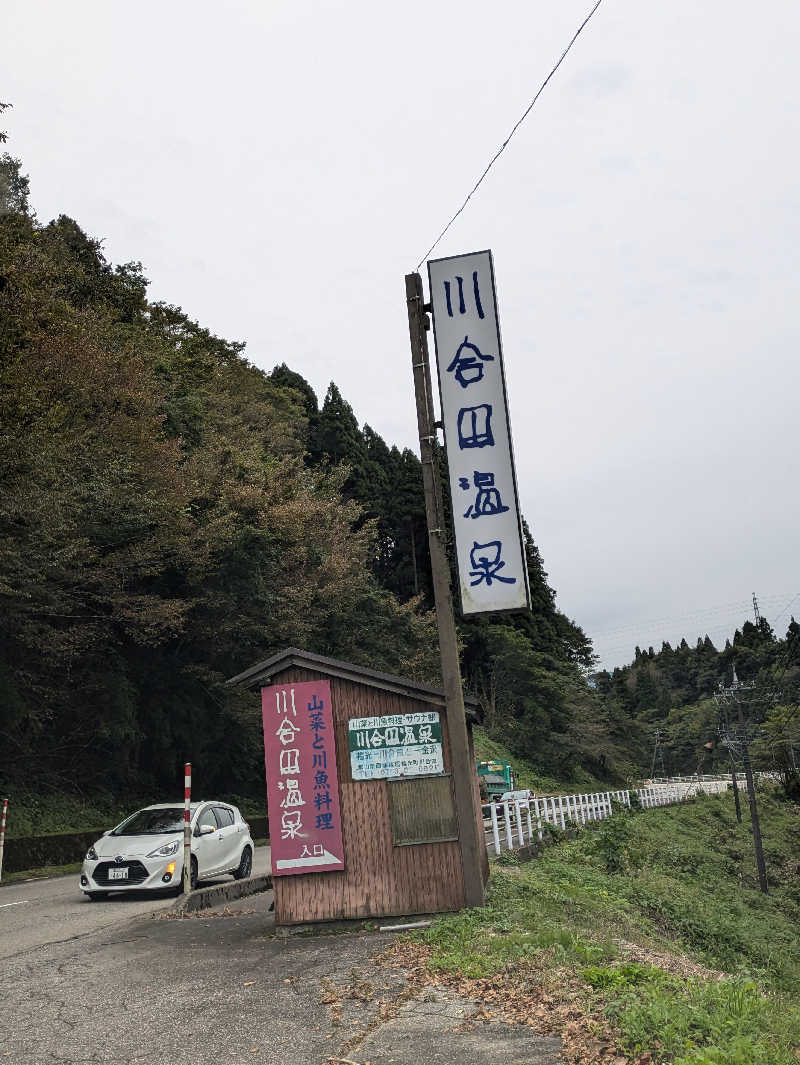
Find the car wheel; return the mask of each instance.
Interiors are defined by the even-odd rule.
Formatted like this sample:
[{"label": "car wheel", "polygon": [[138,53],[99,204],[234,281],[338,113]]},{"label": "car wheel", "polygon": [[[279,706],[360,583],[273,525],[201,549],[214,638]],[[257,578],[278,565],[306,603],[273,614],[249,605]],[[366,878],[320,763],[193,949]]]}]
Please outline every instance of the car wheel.
[{"label": "car wheel", "polygon": [[198,866],[197,859],[193,856],[191,857],[190,874],[190,890],[192,891],[196,890],[198,882]]},{"label": "car wheel", "polygon": [[89,901],[94,902],[101,900],[104,900],[107,896],[107,892],[99,892],[94,891],[90,892],[86,892],[87,897]]},{"label": "car wheel", "polygon": [[238,868],[233,871],[233,875],[236,880],[244,879],[250,876],[252,868],[252,849],[247,845],[243,850]]}]

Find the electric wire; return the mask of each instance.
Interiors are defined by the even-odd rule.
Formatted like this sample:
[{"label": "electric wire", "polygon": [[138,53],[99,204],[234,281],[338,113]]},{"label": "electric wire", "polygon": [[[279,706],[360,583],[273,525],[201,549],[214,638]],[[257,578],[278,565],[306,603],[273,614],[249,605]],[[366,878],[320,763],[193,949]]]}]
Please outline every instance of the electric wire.
[{"label": "electric wire", "polygon": [[525,120],[537,101],[546,86],[558,69],[579,36],[599,7],[603,0],[597,0],[594,5],[575,33],[560,57],[547,76],[527,108],[490,161],[477,181],[463,202],[425,254],[421,258],[416,268],[417,272],[465,208],[486,177],[496,161],[505,149],[517,130]]},{"label": "electric wire", "polygon": [[774,628],[775,624],[781,619],[794,603],[800,596],[800,591],[794,595],[794,596],[790,601],[783,609],[779,615],[774,619],[770,626]]},{"label": "electric wire", "polygon": [[[686,611],[671,615],[645,619],[609,629],[605,629],[596,634],[598,639],[658,625],[665,625],[681,621],[695,619],[721,613],[726,613],[732,616],[737,613],[747,613],[752,611],[751,600],[743,599],[691,611]],[[774,604],[783,600],[789,592],[785,592],[761,596],[761,601],[768,604]],[[800,595],[797,592],[775,621],[777,621]]]},{"label": "electric wire", "polygon": [[[658,638],[671,637],[674,630],[682,623],[683,634],[688,640],[688,634],[693,628],[701,636],[708,635],[715,644],[722,641],[724,637],[731,638],[734,630],[741,627],[741,617],[751,609],[751,601],[743,599],[694,611],[648,619],[592,633],[592,642],[601,660],[605,661],[632,653],[632,645],[635,641],[642,645],[642,634],[657,628],[670,631],[660,633]],[[794,593],[787,603],[786,598],[789,592],[762,595],[759,600],[771,607],[783,602],[783,608],[770,624],[773,628],[800,597],[800,592]],[[714,615],[724,615],[718,621],[714,618],[714,624],[710,624]],[[627,633],[635,634],[638,639],[628,638]],[[734,620],[738,613],[740,620]]]}]

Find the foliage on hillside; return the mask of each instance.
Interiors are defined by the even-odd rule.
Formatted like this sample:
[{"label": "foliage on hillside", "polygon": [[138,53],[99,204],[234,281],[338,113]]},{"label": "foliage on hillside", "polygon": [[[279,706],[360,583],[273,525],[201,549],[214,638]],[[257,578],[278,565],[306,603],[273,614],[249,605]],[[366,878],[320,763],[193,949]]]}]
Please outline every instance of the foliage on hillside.
[{"label": "foliage on hillside", "polygon": [[[669,773],[729,771],[728,749],[717,743],[720,726],[736,729],[736,703],[721,706],[713,699],[721,684],[730,685],[734,679],[754,687],[742,691],[741,700],[749,736],[754,736],[753,759],[760,768],[780,772],[787,790],[800,799],[800,779],[796,767],[800,749],[800,626],[792,616],[784,637],[778,639],[765,619],[756,624],[746,620],[719,652],[707,636],[699,638],[695,647],[690,647],[685,639],[674,649],[665,641],[660,651],[636,649],[631,665],[595,675],[597,684],[607,706],[616,708],[623,718],[634,722],[653,750],[653,737],[658,727],[664,747],[663,770]],[[648,755],[640,747],[640,764]],[[661,757],[655,767],[662,771]],[[704,746],[713,743],[712,751]]]},{"label": "foliage on hillside", "polygon": [[[282,362],[269,375],[246,361],[243,344],[217,338],[174,306],[150,301],[141,263],[109,264],[100,245],[67,216],[42,225],[28,207],[28,182],[17,161],[5,154],[0,161],[0,411],[4,461],[0,474],[0,731],[2,780],[44,789],[106,789],[140,795],[175,782],[183,759],[191,758],[208,790],[260,793],[258,718],[253,699],[228,692],[224,679],[288,643],[436,683],[439,675],[420,466],[414,453],[390,447],[367,425],[361,427],[334,382],[320,405],[308,382]],[[527,533],[534,606],[532,615],[507,622],[470,622],[462,627],[466,677],[484,701],[491,728],[544,769],[570,771],[586,757],[599,772],[614,773],[614,744],[586,742],[578,724],[590,695],[580,670],[592,661],[591,645],[581,630],[558,612],[538,551]]]},{"label": "foliage on hillside", "polygon": [[[362,425],[333,381],[321,404],[309,384],[283,360],[268,374],[247,362],[243,344],[220,339],[172,305],[150,301],[141,263],[111,265],[97,242],[66,216],[42,225],[29,210],[27,179],[12,156],[0,156],[0,612],[0,783],[144,795],[175,783],[185,758],[194,762],[208,791],[261,794],[260,736],[255,700],[226,690],[223,680],[282,646],[291,644],[437,684],[439,674],[421,468],[415,453],[388,445],[369,425]],[[706,642],[638,655],[630,667],[599,676],[597,690],[586,684],[594,659],[590,638],[561,612],[529,527],[523,526],[533,610],[515,616],[460,619],[464,683],[481,701],[487,732],[540,777],[576,785],[594,780],[621,783],[647,767],[656,723],[669,734],[673,771],[692,771],[713,717],[708,697],[735,658],[741,677],[769,675],[788,696],[797,689],[800,666],[782,664],[787,643],[747,624],[719,654]],[[780,758],[796,720],[789,711],[772,726],[768,758]]]},{"label": "foliage on hillside", "polygon": [[769,895],[759,893],[749,830],[736,822],[731,796],[702,798],[685,806],[618,815],[544,852],[539,860],[522,865],[494,865],[487,908],[441,919],[417,940],[425,946],[425,964],[441,979],[456,981],[462,992],[485,1000],[487,1018],[507,1007],[526,1023],[551,1025],[571,1039],[582,1033],[582,1048],[594,1042],[594,1055],[569,1058],[576,1061],[642,1061],[683,1065],[790,1065],[800,1044],[800,965],[795,947],[800,908],[797,856],[800,846],[800,808],[771,793],[762,794],[761,807],[770,886]]},{"label": "foliage on hillside", "polygon": [[478,761],[508,762],[513,766],[516,777],[516,788],[529,789],[540,795],[561,794],[576,791],[601,790],[604,786],[603,782],[591,774],[579,764],[575,764],[569,777],[565,778],[557,778],[542,773],[531,763],[498,739],[491,737],[485,727],[476,726],[473,731],[475,754]]},{"label": "foliage on hillside", "polygon": [[200,765],[205,789],[260,788],[258,722],[251,698],[236,698],[223,688],[225,678],[282,645],[294,644],[428,680],[437,679],[433,617],[412,600],[402,605],[370,572],[376,532],[344,494],[347,470],[304,461],[308,415],[296,390],[282,385],[247,363],[240,345],[216,338],[174,307],[148,302],[140,264],[108,265],[99,246],[67,217],[42,226],[9,191],[23,188],[16,162],[3,158],[6,198],[0,216],[0,419],[4,460],[0,474],[0,736],[3,777],[46,786],[145,790],[174,780],[185,757]]}]

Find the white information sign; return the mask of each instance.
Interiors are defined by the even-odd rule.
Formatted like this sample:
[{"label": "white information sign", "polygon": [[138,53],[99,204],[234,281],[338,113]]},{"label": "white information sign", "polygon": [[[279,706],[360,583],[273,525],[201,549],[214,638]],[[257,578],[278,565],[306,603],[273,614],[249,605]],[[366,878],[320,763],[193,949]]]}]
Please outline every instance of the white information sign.
[{"label": "white information sign", "polygon": [[444,773],[441,723],[438,711],[351,719],[348,723],[348,736],[353,780],[369,780]]},{"label": "white information sign", "polygon": [[517,494],[491,252],[485,251],[427,262],[442,411],[450,481],[462,611],[465,615],[529,608],[528,580]]}]

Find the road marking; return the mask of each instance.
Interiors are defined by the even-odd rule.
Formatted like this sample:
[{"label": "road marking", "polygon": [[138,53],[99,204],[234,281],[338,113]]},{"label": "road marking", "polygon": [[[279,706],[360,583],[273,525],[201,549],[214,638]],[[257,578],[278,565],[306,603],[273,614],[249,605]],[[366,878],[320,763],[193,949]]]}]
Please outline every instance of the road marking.
[{"label": "road marking", "polygon": [[28,903],[31,900],[20,900],[20,901],[9,903],[4,904],[0,904],[0,908],[7,908],[13,906],[24,904]]}]

